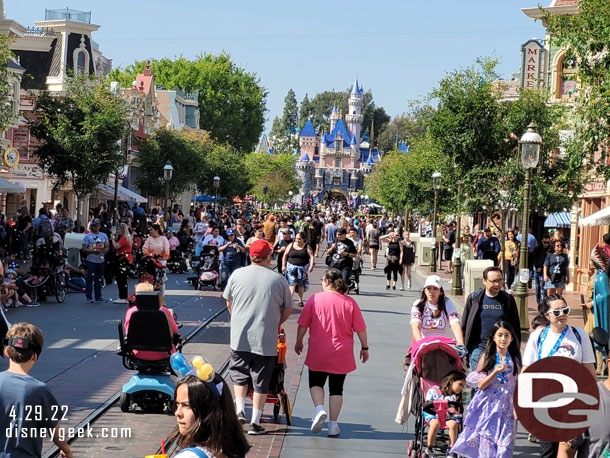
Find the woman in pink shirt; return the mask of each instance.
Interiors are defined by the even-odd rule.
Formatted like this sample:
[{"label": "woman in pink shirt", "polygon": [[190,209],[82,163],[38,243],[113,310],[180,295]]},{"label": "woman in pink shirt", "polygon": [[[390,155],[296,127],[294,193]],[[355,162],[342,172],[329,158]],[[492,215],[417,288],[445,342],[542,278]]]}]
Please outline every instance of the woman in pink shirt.
[{"label": "woman in pink shirt", "polygon": [[328,437],[339,437],[340,431],[337,421],[343,402],[343,385],[347,374],[357,369],[353,349],[353,334],[356,332],[361,344],[360,358],[364,364],[369,358],[366,327],[362,314],[355,300],[347,295],[348,286],[337,269],[328,269],[322,280],[323,292],[314,294],[306,303],[299,318],[295,348],[296,354],[301,354],[303,347],[303,338],[309,328],[308,350],[305,363],[309,369],[309,380],[310,392],[316,411],[312,422],[311,431],[315,433],[320,432],[324,423],[328,416],[324,408],[324,387],[327,377],[329,380],[329,400],[330,420],[328,424]]}]

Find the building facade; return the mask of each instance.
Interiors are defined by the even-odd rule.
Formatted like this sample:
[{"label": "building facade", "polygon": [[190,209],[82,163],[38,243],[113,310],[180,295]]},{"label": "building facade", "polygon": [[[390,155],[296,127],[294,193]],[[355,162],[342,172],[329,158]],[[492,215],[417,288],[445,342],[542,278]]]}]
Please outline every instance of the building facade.
[{"label": "building facade", "polygon": [[348,200],[357,198],[358,190],[364,189],[364,177],[371,173],[376,162],[380,160],[379,151],[361,140],[363,115],[362,110],[364,92],[356,77],[348,101],[348,112],[345,116],[337,106],[333,107],[330,119],[330,132],[316,132],[311,120],[307,121],[299,135],[300,152],[297,167],[302,182],[301,193],[302,200],[310,198],[315,202],[335,198]]}]

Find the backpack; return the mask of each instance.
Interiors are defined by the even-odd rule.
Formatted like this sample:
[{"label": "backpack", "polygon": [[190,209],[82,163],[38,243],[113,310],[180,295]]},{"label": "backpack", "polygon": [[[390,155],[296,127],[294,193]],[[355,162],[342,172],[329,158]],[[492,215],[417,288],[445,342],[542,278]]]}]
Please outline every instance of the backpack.
[{"label": "backpack", "polygon": [[43,239],[49,240],[53,237],[53,227],[49,218],[44,218],[40,220],[40,222],[36,234],[36,239],[45,238]]}]

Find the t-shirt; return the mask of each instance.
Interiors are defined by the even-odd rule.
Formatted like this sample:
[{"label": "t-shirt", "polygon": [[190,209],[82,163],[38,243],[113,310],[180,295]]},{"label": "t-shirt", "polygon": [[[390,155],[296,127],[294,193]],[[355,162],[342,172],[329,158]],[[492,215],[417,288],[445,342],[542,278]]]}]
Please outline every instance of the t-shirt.
[{"label": "t-shirt", "polygon": [[295,237],[295,233],[293,229],[289,227],[281,228],[281,226],[278,230],[278,237],[281,241],[283,238],[284,231],[290,233],[292,241]]},{"label": "t-shirt", "polygon": [[546,258],[544,262],[544,266],[547,266],[547,269],[549,281],[551,281],[553,274],[559,274],[562,278],[566,276],[566,273],[568,265],[568,259],[566,255],[562,254],[549,253]]},{"label": "t-shirt", "polygon": [[184,449],[177,454],[175,458],[200,458],[204,456],[208,458],[218,458],[213,453],[206,448],[201,446],[197,446],[196,449],[203,453],[203,455],[198,454],[193,451],[188,449]]},{"label": "t-shirt", "polygon": [[109,242],[107,235],[101,232],[97,234],[91,233],[86,234],[83,240],[82,244],[87,246],[90,250],[96,248],[100,250],[100,253],[87,253],[87,261],[94,263],[104,263],[104,254],[102,250],[105,244],[108,244]]},{"label": "t-shirt", "polygon": [[[51,392],[47,384],[30,376],[5,371],[0,373],[0,456],[9,456],[13,458],[41,457],[43,440],[40,436],[40,430],[47,428],[54,429],[64,412]],[[21,437],[23,431],[27,437]],[[50,437],[48,429],[45,434]],[[7,434],[10,430],[11,434]]]},{"label": "t-shirt", "polygon": [[[555,353],[551,356],[563,356],[584,364],[594,362],[595,358],[590,339],[584,330],[576,327],[570,327]],[[545,328],[541,328],[535,330],[530,336],[524,351],[523,360],[523,366],[529,366],[538,360],[538,344],[541,334]],[[554,333],[550,328],[542,346],[541,357],[543,358],[548,357],[550,353],[561,334],[562,333]],[[580,334],[582,343],[580,343],[574,334],[575,330]]]},{"label": "t-shirt", "polygon": [[230,348],[235,351],[243,351],[266,356],[277,356],[277,345],[278,329],[282,311],[292,306],[292,299],[286,279],[281,275],[265,267],[256,265],[251,265],[235,271],[230,277],[222,297],[232,302],[231,315]]},{"label": "t-shirt", "polygon": [[313,233],[318,238],[320,238],[323,230],[324,226],[319,220],[314,220],[311,225],[311,229]]},{"label": "t-shirt", "polygon": [[460,322],[458,313],[454,305],[450,299],[446,298],[445,303],[446,314],[443,313],[435,319],[434,314],[438,309],[438,305],[426,302],[424,307],[423,316],[418,307],[421,299],[415,301],[411,309],[411,318],[410,323],[420,323],[422,337],[441,336],[451,338],[455,338],[451,329],[451,324]]},{"label": "t-shirt", "polygon": [[337,226],[333,224],[328,224],[325,229],[328,246],[335,242],[336,238]]},{"label": "t-shirt", "polygon": [[[222,261],[228,265],[241,264],[242,261],[241,252],[238,248],[232,246],[232,244],[225,248],[222,252]],[[239,239],[235,238],[233,242],[239,245],[243,247],[243,243]]]},{"label": "t-shirt", "polygon": [[203,245],[205,245],[222,246],[226,244],[226,242],[223,238],[223,237],[219,235],[219,236],[215,238],[212,234],[208,234],[203,240],[202,246]]},{"label": "t-shirt", "polygon": [[482,304],[480,311],[481,327],[480,342],[485,344],[490,335],[492,328],[497,321],[501,320],[504,315],[504,311],[501,303],[494,297],[489,296],[484,292]]},{"label": "t-shirt", "polygon": [[340,270],[344,268],[352,265],[353,261],[351,257],[347,256],[343,256],[338,253],[345,252],[350,253],[355,253],[357,252],[356,248],[354,244],[350,239],[347,238],[342,241],[338,239],[336,241],[336,249],[332,252],[331,259],[331,267],[335,268]]},{"label": "t-shirt", "polygon": [[379,230],[373,227],[370,231],[367,231],[367,236],[369,239],[369,245],[372,246],[377,247],[379,246],[379,242],[380,232]]},{"label": "t-shirt", "polygon": [[305,364],[312,370],[340,374],[345,374],[356,370],[353,334],[365,330],[366,326],[360,309],[354,299],[349,296],[334,292],[320,292],[311,296],[301,312],[298,322],[300,326],[309,328],[308,349]]},{"label": "t-shirt", "polygon": [[593,458],[602,457],[604,451],[610,452],[610,429],[608,426],[610,423],[610,389],[605,385],[604,381],[599,381],[598,386],[600,394],[600,401],[598,415],[597,419],[589,429],[590,438],[590,442],[588,446],[588,457]]},{"label": "t-shirt", "polygon": [[444,243],[445,249],[452,249],[455,242],[455,230],[451,230],[447,232],[446,237],[449,241]]},{"label": "t-shirt", "polygon": [[177,237],[173,236],[168,240],[170,247],[170,251],[176,250],[180,243],[179,239]]},{"label": "t-shirt", "polygon": [[208,225],[208,224],[203,222],[199,222],[194,226],[195,239],[197,246],[201,245],[209,226]]}]

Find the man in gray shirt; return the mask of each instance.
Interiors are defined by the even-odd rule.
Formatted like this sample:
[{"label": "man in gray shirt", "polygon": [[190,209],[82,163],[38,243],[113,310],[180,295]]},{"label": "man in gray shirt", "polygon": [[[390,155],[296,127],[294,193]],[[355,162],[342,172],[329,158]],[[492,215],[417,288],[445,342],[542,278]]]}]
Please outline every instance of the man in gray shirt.
[{"label": "man in gray shirt", "polygon": [[[584,452],[580,450],[578,456],[582,455],[591,458],[596,458],[606,456],[604,452],[610,455],[610,378],[603,381],[599,381],[598,386],[600,394],[600,401],[598,415],[594,424],[590,427],[589,432],[590,439],[586,445],[586,450]],[[610,352],[606,356],[606,363],[610,368]],[[608,343],[610,346],[610,339]]]},{"label": "man in gray shirt", "polygon": [[272,250],[269,244],[264,240],[256,240],[250,247],[251,265],[237,270],[231,275],[222,296],[227,300],[227,306],[231,315],[231,329],[230,344],[231,352],[230,373],[234,386],[236,408],[239,420],[245,424],[245,403],[250,379],[254,388],[252,418],[248,434],[253,435],[265,434],[265,429],[259,426],[274,368],[277,361],[277,342],[279,327],[290,316],[292,308],[292,300],[289,288],[285,278],[269,269]]}]

